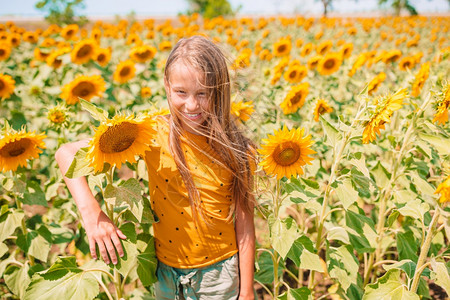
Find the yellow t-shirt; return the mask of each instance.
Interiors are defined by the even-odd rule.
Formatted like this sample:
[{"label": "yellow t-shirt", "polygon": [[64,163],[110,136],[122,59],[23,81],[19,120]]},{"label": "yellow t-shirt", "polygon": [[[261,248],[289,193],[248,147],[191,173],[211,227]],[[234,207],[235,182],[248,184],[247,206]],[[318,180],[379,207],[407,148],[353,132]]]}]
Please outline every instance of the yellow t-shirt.
[{"label": "yellow t-shirt", "polygon": [[[232,256],[237,252],[236,237],[233,221],[227,220],[232,202],[231,190],[230,190],[232,175],[230,171],[218,165],[218,156],[207,143],[206,137],[186,132],[181,136],[181,145],[203,205],[205,218],[209,219],[209,225],[199,215],[197,224],[194,220],[186,188],[169,149],[168,137],[169,133],[169,125],[166,117],[156,117],[157,133],[150,151],[146,152],[145,159],[147,166],[149,178],[149,195],[152,208],[160,221],[153,224],[157,258],[163,263],[176,268],[196,268],[209,265]],[[197,149],[201,149],[208,154],[205,154]]]}]

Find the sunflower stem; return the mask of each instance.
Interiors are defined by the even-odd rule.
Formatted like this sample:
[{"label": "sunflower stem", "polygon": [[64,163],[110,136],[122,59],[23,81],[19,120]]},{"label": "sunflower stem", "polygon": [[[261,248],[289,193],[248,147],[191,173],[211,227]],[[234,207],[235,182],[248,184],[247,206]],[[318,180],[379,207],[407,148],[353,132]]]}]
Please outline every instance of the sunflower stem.
[{"label": "sunflower stem", "polygon": [[[26,236],[28,232],[28,228],[27,230],[26,225],[25,216],[21,221],[21,229],[24,236]],[[23,207],[21,201],[16,197],[14,197],[16,204],[17,208],[19,209],[23,209]],[[30,265],[33,266],[35,265],[35,258],[32,256],[28,254],[27,255]]]}]

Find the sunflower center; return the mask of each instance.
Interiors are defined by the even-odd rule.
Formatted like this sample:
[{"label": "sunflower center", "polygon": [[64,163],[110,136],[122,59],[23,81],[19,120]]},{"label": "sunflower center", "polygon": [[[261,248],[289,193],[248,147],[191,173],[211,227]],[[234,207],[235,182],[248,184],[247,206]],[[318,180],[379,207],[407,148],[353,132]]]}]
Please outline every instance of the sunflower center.
[{"label": "sunflower center", "polygon": [[6,53],[4,49],[0,49],[0,57],[4,55],[6,54],[4,53]]},{"label": "sunflower center", "polygon": [[121,77],[125,77],[125,76],[129,75],[130,72],[130,68],[129,67],[125,67],[121,69],[120,73],[119,73]]},{"label": "sunflower center", "polygon": [[95,91],[95,88],[93,84],[89,82],[83,81],[84,82],[80,82],[73,90],[73,94],[77,96],[78,97],[85,97],[89,95]]},{"label": "sunflower center", "polygon": [[149,58],[151,54],[150,50],[146,50],[146,51],[140,53],[136,53],[136,56],[140,58],[141,59],[145,59]]},{"label": "sunflower center", "polygon": [[326,111],[325,107],[324,106],[320,106],[318,109],[318,113],[321,115],[325,113]]},{"label": "sunflower center", "polygon": [[89,45],[83,45],[79,50],[76,55],[79,59],[80,58],[84,57],[90,54],[92,50],[92,47]]},{"label": "sunflower center", "polygon": [[292,79],[296,78],[297,74],[297,71],[293,70],[295,71],[290,72],[289,77],[291,79]]},{"label": "sunflower center", "polygon": [[99,54],[97,58],[97,61],[102,62],[106,60],[106,56],[103,54]]},{"label": "sunflower center", "polygon": [[130,147],[136,139],[138,135],[138,126],[139,125],[127,122],[124,122],[108,128],[105,133],[102,134],[99,140],[99,147],[102,152],[107,153],[116,153],[124,151]]},{"label": "sunflower center", "polygon": [[334,59],[328,59],[324,64],[324,68],[328,69],[332,69],[335,65],[336,64]]},{"label": "sunflower center", "polygon": [[293,96],[290,100],[291,104],[294,105],[298,103],[298,101],[299,103],[302,97],[302,93],[300,92],[299,92],[294,95],[296,96]]},{"label": "sunflower center", "polygon": [[[5,87],[5,85],[3,81],[4,80],[0,80],[0,91],[4,89],[3,88]],[[0,54],[1,56],[1,51]]]},{"label": "sunflower center", "polygon": [[5,157],[15,157],[20,155],[24,153],[27,149],[30,146],[31,142],[28,138],[24,138],[7,144],[2,148],[0,150],[0,156]]},{"label": "sunflower center", "polygon": [[273,157],[274,161],[279,165],[284,166],[289,166],[297,162],[300,157],[300,148],[296,143],[290,142],[286,142],[277,146],[275,150],[274,149]]},{"label": "sunflower center", "polygon": [[286,49],[287,48],[286,45],[280,45],[278,48],[278,52],[281,53],[283,53]]}]

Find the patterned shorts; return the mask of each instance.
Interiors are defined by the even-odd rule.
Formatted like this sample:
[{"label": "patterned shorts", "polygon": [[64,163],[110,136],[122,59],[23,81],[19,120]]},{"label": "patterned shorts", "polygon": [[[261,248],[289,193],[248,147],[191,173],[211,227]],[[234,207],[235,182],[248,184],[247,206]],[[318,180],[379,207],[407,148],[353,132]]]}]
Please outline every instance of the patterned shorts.
[{"label": "patterned shorts", "polygon": [[155,285],[156,300],[185,300],[226,300],[237,299],[239,292],[239,277],[238,256],[236,254],[231,257],[211,265],[202,268],[184,269],[176,268],[168,266],[161,262],[158,262],[157,275],[158,281]]}]

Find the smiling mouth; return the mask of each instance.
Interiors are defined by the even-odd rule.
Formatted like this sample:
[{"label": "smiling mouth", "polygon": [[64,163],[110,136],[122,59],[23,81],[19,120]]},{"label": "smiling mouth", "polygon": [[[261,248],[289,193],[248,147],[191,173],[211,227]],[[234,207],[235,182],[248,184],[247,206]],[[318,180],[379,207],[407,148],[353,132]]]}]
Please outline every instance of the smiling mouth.
[{"label": "smiling mouth", "polygon": [[193,120],[199,119],[201,117],[201,113],[189,114],[191,113],[184,113],[184,114],[188,119]]}]

